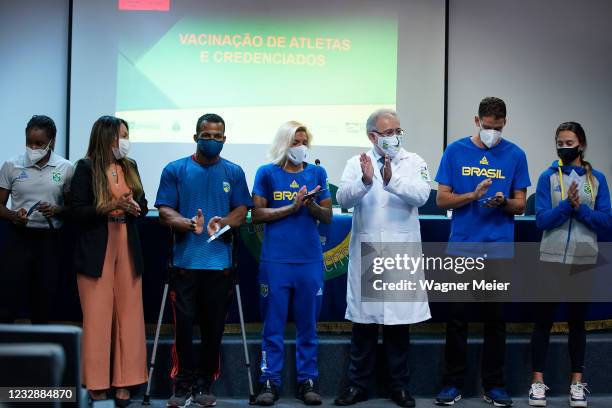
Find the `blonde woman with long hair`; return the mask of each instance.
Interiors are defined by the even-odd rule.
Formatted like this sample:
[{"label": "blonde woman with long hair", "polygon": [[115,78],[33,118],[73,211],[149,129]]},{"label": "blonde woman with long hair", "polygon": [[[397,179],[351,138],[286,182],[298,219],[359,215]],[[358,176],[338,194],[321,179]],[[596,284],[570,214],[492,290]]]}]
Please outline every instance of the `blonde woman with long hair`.
[{"label": "blonde woman with long hair", "polygon": [[280,375],[283,364],[283,334],[290,300],[292,301],[297,332],[296,344],[297,378],[299,385],[299,397],[308,405],[321,405],[321,399],[314,386],[318,376],[317,361],[317,340],[316,325],[320,309],[323,292],[323,261],[322,250],[317,226],[318,222],[331,223],[332,218],[331,199],[327,184],[327,174],[323,168],[306,162],[306,156],[312,140],[312,135],[304,124],[290,120],[280,126],[270,150],[270,163],[260,167],[257,172],[253,189],[254,210],[252,216],[253,223],[265,223],[265,229],[260,262],[260,305],[264,322],[262,343],[261,388],[256,400],[257,405],[272,405],[277,400],[281,383]]},{"label": "blonde woman with long hair", "polygon": [[74,262],[83,317],[82,361],[83,369],[83,380],[93,400],[106,399],[108,390],[112,387],[116,390],[115,401],[118,406],[128,406],[130,399],[128,387],[141,384],[147,381],[145,332],[142,299],[142,276],[144,265],[139,236],[135,220],[147,214],[147,204],[136,163],[127,157],[129,146],[129,130],[126,122],[113,116],[102,116],[93,125],[86,157],[77,163],[71,187],[72,193],[73,215],[78,226]]}]

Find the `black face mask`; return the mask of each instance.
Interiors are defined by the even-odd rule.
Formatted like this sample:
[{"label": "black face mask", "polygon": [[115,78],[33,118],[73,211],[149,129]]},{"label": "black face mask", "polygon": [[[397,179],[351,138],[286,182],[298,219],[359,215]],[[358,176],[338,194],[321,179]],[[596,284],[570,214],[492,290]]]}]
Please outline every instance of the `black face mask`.
[{"label": "black face mask", "polygon": [[558,156],[562,161],[564,165],[568,165],[576,159],[580,154],[580,149],[579,151],[580,146],[575,146],[577,147],[573,147],[557,148],[557,152]]}]

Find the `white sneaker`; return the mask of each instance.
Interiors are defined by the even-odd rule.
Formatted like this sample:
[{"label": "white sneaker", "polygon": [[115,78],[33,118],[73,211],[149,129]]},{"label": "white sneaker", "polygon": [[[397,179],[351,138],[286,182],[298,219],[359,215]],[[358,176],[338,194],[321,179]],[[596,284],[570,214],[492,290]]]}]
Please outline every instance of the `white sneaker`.
[{"label": "white sneaker", "polygon": [[585,392],[590,392],[586,387],[587,384],[579,382],[577,383],[571,384],[570,391],[569,401],[570,407],[587,407],[587,401],[586,397]]},{"label": "white sneaker", "polygon": [[540,407],[546,407],[546,390],[550,390],[544,383],[540,382],[536,382],[531,385],[529,396],[529,406]]}]

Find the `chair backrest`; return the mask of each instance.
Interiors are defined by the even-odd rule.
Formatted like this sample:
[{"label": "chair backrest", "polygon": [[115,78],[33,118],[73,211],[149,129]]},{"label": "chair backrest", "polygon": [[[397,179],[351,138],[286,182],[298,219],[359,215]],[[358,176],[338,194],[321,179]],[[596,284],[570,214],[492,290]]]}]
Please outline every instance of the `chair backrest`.
[{"label": "chair backrest", "polygon": [[[329,183],[329,189],[332,201],[332,205],[335,206],[339,205],[338,204],[336,196],[338,190],[338,186]],[[321,187],[324,188],[324,186]]]},{"label": "chair backrest", "polygon": [[62,386],[76,387],[76,391],[81,389],[81,377],[80,358],[81,336],[82,330],[78,327],[66,325],[39,325],[17,324],[0,324],[0,343],[49,343],[56,344],[63,348],[65,359],[65,366],[61,383]]},{"label": "chair backrest", "polygon": [[432,189],[429,196],[427,201],[424,205],[419,208],[419,215],[446,215],[446,210],[439,208],[436,203],[437,191],[438,190]]},{"label": "chair backrest", "polygon": [[51,343],[4,343],[0,345],[0,383],[2,386],[41,387],[60,387],[65,366],[65,361],[64,350],[60,345]]},{"label": "chair backrest", "polygon": [[525,211],[524,215],[535,215],[535,194],[531,194],[528,198],[526,202]]},{"label": "chair backrest", "polygon": [[[0,384],[5,387],[61,387],[65,366],[65,355],[61,345],[50,343],[2,343],[0,347]],[[60,407],[60,402],[56,401],[43,406]],[[74,394],[75,402],[79,397]]]}]

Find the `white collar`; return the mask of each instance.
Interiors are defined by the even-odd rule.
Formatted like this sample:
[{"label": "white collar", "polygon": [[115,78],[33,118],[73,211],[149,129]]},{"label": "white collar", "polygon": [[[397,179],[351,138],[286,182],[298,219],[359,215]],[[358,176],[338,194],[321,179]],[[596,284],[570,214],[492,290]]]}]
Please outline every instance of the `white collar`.
[{"label": "white collar", "polygon": [[375,161],[379,162],[379,160],[383,157],[373,145],[372,149],[372,154],[375,160]]}]

